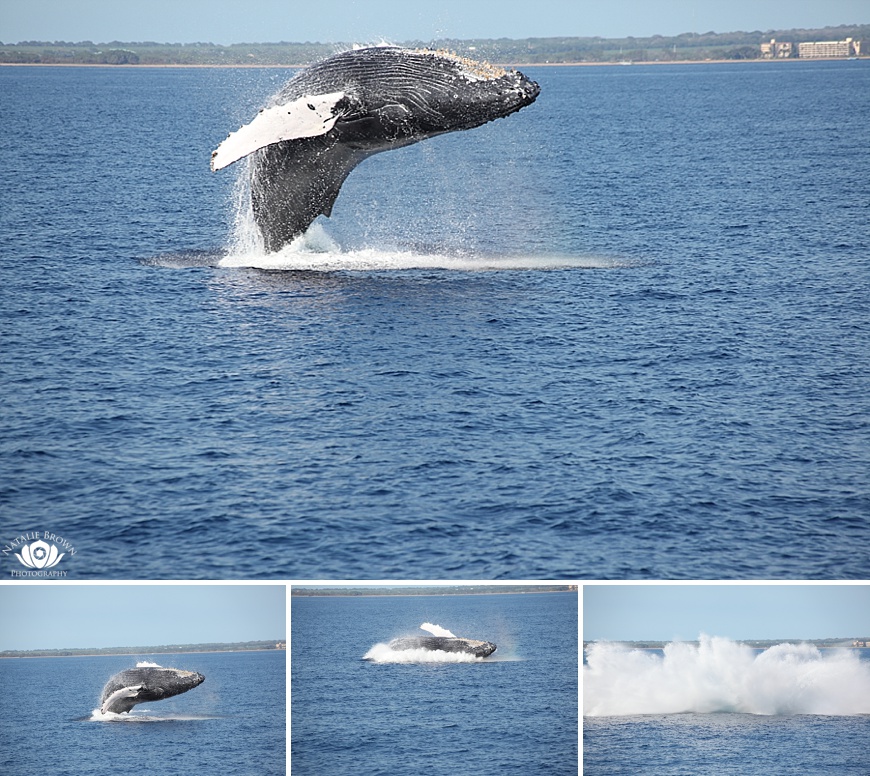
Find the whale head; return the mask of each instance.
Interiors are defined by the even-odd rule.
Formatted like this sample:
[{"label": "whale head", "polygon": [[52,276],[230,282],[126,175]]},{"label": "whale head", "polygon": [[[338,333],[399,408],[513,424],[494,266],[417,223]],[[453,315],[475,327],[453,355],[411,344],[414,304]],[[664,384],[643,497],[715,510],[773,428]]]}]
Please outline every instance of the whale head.
[{"label": "whale head", "polygon": [[377,150],[385,143],[392,147],[413,142],[442,133],[477,127],[492,120],[507,116],[534,102],[540,91],[538,84],[517,71],[508,70],[443,51],[413,50],[383,46],[345,52],[314,66],[288,83],[278,100],[288,100],[299,94],[323,86],[340,89],[345,96],[337,108],[338,119],[336,127],[342,140]]}]

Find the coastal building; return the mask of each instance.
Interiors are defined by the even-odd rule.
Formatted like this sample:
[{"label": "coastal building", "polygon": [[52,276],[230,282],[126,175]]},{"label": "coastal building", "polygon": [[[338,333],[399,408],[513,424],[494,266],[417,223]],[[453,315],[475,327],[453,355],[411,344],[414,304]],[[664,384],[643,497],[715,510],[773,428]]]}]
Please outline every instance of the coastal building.
[{"label": "coastal building", "polygon": [[772,39],[768,42],[760,44],[760,54],[762,59],[811,58],[844,58],[861,56],[862,42],[851,38],[847,38],[840,41],[801,42],[796,45],[792,42]]},{"label": "coastal building", "polygon": [[761,58],[771,59],[791,58],[794,54],[794,47],[792,42],[777,41],[772,38],[769,43],[761,43]]},{"label": "coastal building", "polygon": [[803,42],[798,44],[798,56],[801,58],[837,58],[861,56],[861,41],[857,41],[847,37],[846,40],[836,41]]}]

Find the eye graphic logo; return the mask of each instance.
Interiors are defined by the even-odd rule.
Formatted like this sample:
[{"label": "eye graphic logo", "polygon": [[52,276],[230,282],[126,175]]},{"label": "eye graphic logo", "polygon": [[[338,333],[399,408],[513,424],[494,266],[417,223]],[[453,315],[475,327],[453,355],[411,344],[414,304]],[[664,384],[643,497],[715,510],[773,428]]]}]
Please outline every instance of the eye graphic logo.
[{"label": "eye graphic logo", "polygon": [[22,546],[21,553],[14,553],[23,566],[33,569],[44,569],[51,568],[59,563],[60,560],[64,557],[65,553],[60,553],[55,545],[46,543],[45,541],[39,540]]}]

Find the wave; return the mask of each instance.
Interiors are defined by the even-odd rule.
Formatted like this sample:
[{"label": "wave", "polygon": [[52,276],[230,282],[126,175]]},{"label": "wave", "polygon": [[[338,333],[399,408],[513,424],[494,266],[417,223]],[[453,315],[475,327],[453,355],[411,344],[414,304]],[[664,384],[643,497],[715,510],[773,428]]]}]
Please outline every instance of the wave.
[{"label": "wave", "polygon": [[616,716],[654,714],[731,712],[764,715],[807,714],[830,715],[870,714],[870,664],[862,662],[855,651],[846,649],[822,652],[811,644],[782,643],[761,652],[725,638],[702,635],[698,644],[670,643],[662,653],[633,649],[607,642],[594,643],[587,648],[583,677],[584,716]]}]

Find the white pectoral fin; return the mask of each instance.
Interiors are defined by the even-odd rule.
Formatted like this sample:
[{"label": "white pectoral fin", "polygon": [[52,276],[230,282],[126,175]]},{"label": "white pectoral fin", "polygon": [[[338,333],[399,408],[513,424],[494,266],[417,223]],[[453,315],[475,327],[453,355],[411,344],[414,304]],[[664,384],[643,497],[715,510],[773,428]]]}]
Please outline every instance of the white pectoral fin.
[{"label": "white pectoral fin", "polygon": [[114,692],[101,704],[101,713],[111,712],[118,713],[122,713],[130,710],[135,703],[130,700],[135,699],[142,688],[142,685],[137,685],[122,688]]},{"label": "white pectoral fin", "polygon": [[324,135],[331,129],[341,115],[337,108],[338,104],[345,96],[344,91],[319,95],[305,96],[289,103],[262,110],[252,121],[227,137],[212,154],[211,165],[212,171],[222,169],[259,149],[282,141]]}]

